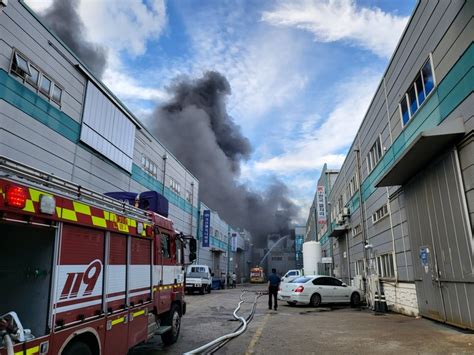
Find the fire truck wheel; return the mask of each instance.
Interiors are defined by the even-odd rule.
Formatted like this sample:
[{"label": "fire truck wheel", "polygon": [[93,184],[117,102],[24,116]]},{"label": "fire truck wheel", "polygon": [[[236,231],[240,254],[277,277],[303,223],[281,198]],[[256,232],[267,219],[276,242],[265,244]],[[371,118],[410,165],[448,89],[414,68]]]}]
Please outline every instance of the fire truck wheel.
[{"label": "fire truck wheel", "polygon": [[92,352],[88,345],[80,341],[75,341],[67,346],[65,350],[62,353],[62,355],[92,355]]},{"label": "fire truck wheel", "polygon": [[175,343],[179,337],[181,321],[181,318],[178,307],[176,304],[172,306],[171,310],[164,323],[164,325],[171,325],[171,330],[161,335],[162,342],[166,345],[170,345]]}]

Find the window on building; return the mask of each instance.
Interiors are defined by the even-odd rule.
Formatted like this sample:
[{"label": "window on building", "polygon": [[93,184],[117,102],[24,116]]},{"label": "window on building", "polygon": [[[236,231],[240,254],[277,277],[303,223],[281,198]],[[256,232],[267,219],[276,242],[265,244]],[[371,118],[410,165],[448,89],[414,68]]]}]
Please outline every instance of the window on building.
[{"label": "window on building", "polygon": [[185,193],[186,197],[186,201],[190,203],[192,203],[192,192],[190,190],[186,190]]},{"label": "window on building", "polygon": [[175,180],[172,178],[170,178],[170,189],[176,193],[176,194],[180,195],[181,187],[179,183]]},{"label": "window on building", "polygon": [[357,260],[355,264],[355,274],[360,276],[364,274],[364,264],[363,259],[359,259],[361,260]]},{"label": "window on building", "polygon": [[156,178],[157,178],[158,170],[157,164],[154,163],[151,159],[144,155],[142,155],[142,166],[143,170],[153,177]]},{"label": "window on building", "polygon": [[58,85],[54,84],[52,95],[52,100],[59,104],[61,101],[62,94],[62,90]]},{"label": "window on building", "polygon": [[17,51],[14,51],[10,70],[10,73],[20,79],[24,84],[37,93],[41,92],[41,95],[57,106],[61,106],[61,102],[63,89],[48,76],[43,72],[25,56]]},{"label": "window on building", "polygon": [[26,79],[28,83],[30,83],[35,89],[38,85],[39,77],[40,73],[39,70],[34,67],[35,66],[30,65],[30,75],[27,76]]},{"label": "window on building", "polygon": [[349,199],[353,196],[358,189],[357,180],[357,178],[355,174],[350,180],[349,182],[348,189]]},{"label": "window on building", "polygon": [[386,278],[394,278],[395,274],[393,259],[393,253],[389,253],[377,257],[376,260],[377,272],[379,276],[379,277]]},{"label": "window on building", "polygon": [[52,82],[49,78],[43,75],[40,81],[40,91],[46,95],[47,96],[51,95],[50,94]]},{"label": "window on building", "polygon": [[381,137],[379,136],[369,151],[368,155],[367,156],[367,162],[368,172],[370,173],[375,167],[380,160],[382,156],[382,152]]},{"label": "window on building", "polygon": [[356,225],[353,229],[352,227],[352,236],[354,237],[358,235],[362,232],[362,229],[360,224]]},{"label": "window on building", "polygon": [[401,116],[402,126],[405,126],[410,120],[432,91],[435,85],[431,61],[429,57],[420,71],[406,93],[402,97],[399,106]]},{"label": "window on building", "polygon": [[30,66],[28,60],[17,52],[14,52],[14,54],[12,64],[11,72],[23,78],[25,78],[31,74],[30,71]]},{"label": "window on building", "polygon": [[384,205],[375,211],[372,215],[372,219],[373,223],[375,223],[379,221],[383,218],[388,215],[388,204],[384,204]]}]

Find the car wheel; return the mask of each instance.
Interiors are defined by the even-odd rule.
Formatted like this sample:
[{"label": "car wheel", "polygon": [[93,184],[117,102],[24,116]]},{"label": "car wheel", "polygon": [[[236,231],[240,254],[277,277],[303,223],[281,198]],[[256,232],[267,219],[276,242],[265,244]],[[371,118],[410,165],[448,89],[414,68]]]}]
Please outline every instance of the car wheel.
[{"label": "car wheel", "polygon": [[164,344],[169,345],[174,344],[177,340],[180,332],[181,318],[177,305],[175,303],[172,307],[163,325],[170,325],[171,329],[167,332],[161,335],[161,338]]},{"label": "car wheel", "polygon": [[290,306],[295,306],[296,304],[296,302],[293,302],[287,301],[287,304]]},{"label": "car wheel", "polygon": [[352,307],[355,307],[359,305],[361,300],[360,301],[360,297],[359,293],[356,292],[352,294],[351,298],[351,302],[350,302]]},{"label": "car wheel", "polygon": [[321,302],[321,296],[318,294],[316,293],[311,296],[310,303],[311,306],[316,307],[320,306]]}]

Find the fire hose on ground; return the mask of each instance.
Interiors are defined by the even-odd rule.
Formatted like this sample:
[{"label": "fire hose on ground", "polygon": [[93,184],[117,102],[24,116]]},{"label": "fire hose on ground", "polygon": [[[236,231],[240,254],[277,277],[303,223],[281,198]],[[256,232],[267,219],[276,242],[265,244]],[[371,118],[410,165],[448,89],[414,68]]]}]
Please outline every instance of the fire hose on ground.
[{"label": "fire hose on ground", "polygon": [[233,313],[233,317],[242,323],[232,332],[224,335],[200,347],[187,352],[182,355],[199,354],[213,354],[231,340],[237,337],[246,331],[248,325],[253,318],[256,310],[256,305],[259,297],[261,297],[265,292],[257,292],[255,298],[253,302],[251,311],[249,315],[245,318],[238,316],[237,313],[240,310],[241,306],[245,301],[243,297],[247,290],[243,290],[240,296],[240,301],[237,306]]}]

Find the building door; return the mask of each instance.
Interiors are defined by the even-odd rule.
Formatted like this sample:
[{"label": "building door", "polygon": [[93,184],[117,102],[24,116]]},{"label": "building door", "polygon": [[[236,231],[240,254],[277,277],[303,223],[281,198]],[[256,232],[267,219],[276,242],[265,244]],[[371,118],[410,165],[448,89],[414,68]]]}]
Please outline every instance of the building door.
[{"label": "building door", "polygon": [[465,194],[456,150],[451,150],[425,169],[404,187],[406,203],[409,234],[413,260],[415,281],[420,313],[424,316],[459,326],[474,329],[474,307],[470,303],[474,298],[473,238],[466,206]]}]

